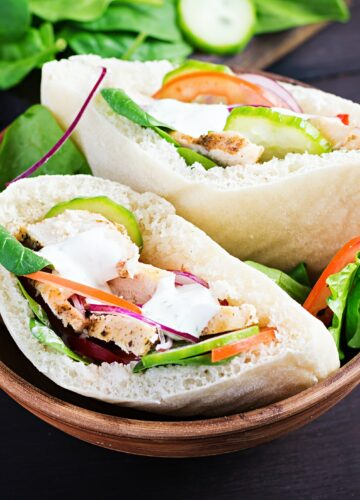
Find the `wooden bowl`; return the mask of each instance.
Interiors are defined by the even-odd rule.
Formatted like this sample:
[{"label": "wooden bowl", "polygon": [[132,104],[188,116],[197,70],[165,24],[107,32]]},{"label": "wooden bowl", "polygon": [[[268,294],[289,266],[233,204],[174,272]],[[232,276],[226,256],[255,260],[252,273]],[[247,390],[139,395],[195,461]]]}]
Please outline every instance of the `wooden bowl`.
[{"label": "wooden bowl", "polygon": [[93,444],[118,451],[141,455],[165,457],[194,457],[223,454],[253,447],[281,436],[310,422],[322,414],[350,393],[360,382],[360,353],[332,376],[307,390],[280,402],[256,410],[218,418],[179,420],[159,416],[124,408],[83,397],[61,388],[37,371],[19,350],[6,330],[3,326],[0,335],[0,387],[25,408],[46,422],[71,435]]},{"label": "wooden bowl", "polygon": [[[360,353],[334,374],[323,382],[283,401],[255,410],[219,418],[177,420],[173,418],[159,416],[124,408],[83,397],[61,388],[37,371],[17,347],[3,325],[0,332],[0,387],[25,408],[46,422],[71,435],[93,444],[118,451],[139,455],[165,457],[194,457],[223,454],[253,447],[286,434],[312,421],[340,401],[360,383]],[[289,82],[301,84],[296,81],[276,75],[276,78]]]}]

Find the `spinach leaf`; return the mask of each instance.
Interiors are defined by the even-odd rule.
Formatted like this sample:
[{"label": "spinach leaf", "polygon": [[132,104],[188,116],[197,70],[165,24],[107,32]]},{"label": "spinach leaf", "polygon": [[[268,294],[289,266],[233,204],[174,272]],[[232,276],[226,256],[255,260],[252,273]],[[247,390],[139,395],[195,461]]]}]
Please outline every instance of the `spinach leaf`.
[{"label": "spinach leaf", "polygon": [[182,40],[181,33],[176,21],[176,8],[175,3],[171,0],[166,0],[161,7],[156,7],[145,5],[128,3],[111,5],[106,11],[102,17],[93,21],[86,23],[82,23],[78,28],[94,32],[124,31],[137,33],[146,32],[148,36],[161,40],[172,41]]},{"label": "spinach leaf", "polygon": [[35,318],[31,318],[29,322],[29,327],[32,334],[40,343],[59,353],[67,356],[76,361],[80,361],[86,364],[89,364],[89,362],[77,354],[68,347],[66,345],[63,341],[52,329],[45,325]]},{"label": "spinach leaf", "polygon": [[16,275],[26,275],[35,272],[52,265],[48,260],[42,257],[33,251],[25,247],[0,224],[0,264],[10,272]]},{"label": "spinach leaf", "polygon": [[21,282],[18,279],[18,285],[21,292],[26,300],[28,301],[30,308],[35,316],[40,322],[49,327],[51,326],[47,315],[43,308],[31,297],[25,289]]},{"label": "spinach leaf", "polygon": [[105,11],[111,2],[111,0],[29,0],[30,10],[39,17],[48,21],[55,22],[63,20],[90,21],[100,17]]},{"label": "spinach leaf", "polygon": [[15,42],[0,44],[0,89],[7,89],[17,84],[30,72],[35,68],[40,66],[47,61],[52,60],[57,52],[63,50],[66,45],[64,40],[55,41],[53,30],[51,24],[44,24],[38,29],[29,29],[23,38]]},{"label": "spinach leaf", "polygon": [[343,0],[254,0],[255,5],[257,12],[257,19],[256,34],[269,33],[284,30],[295,27],[328,20],[346,21],[349,17],[349,10]]},{"label": "spinach leaf", "polygon": [[122,89],[112,88],[106,88],[101,91],[101,95],[109,105],[114,112],[141,126],[150,128],[159,127],[163,127],[168,129],[172,128],[153,117],[145,111],[126,94]]},{"label": "spinach leaf", "polygon": [[5,42],[12,41],[22,37],[30,26],[30,13],[27,0],[2,0],[0,3],[0,41]]},{"label": "spinach leaf", "polygon": [[305,263],[299,263],[296,267],[289,272],[289,276],[299,283],[308,287],[311,287],[311,284],[307,269]]},{"label": "spinach leaf", "polygon": [[[57,141],[64,133],[48,109],[40,105],[35,105],[30,108],[9,126],[0,145],[0,189],[5,188],[5,183],[10,181],[23,172],[45,154]],[[75,145],[70,138],[50,160],[33,174],[34,176],[48,174],[92,174],[85,158]]]},{"label": "spinach leaf", "polygon": [[[185,160],[186,164],[190,166],[197,162],[201,164],[206,170],[217,165],[213,161],[198,153],[188,148],[180,147],[178,143],[167,133],[167,130],[171,130],[171,127],[159,121],[146,112],[125,93],[122,89],[110,88],[106,88],[101,91],[102,96],[114,112],[141,126],[153,129],[159,135],[168,142],[174,144],[180,156]],[[167,129],[164,132],[163,128]]]},{"label": "spinach leaf", "polygon": [[358,268],[354,279],[353,284],[348,296],[347,301],[345,321],[345,331],[348,347],[360,349],[360,269]]},{"label": "spinach leaf", "polygon": [[331,294],[327,301],[328,307],[332,310],[334,314],[331,326],[330,325],[329,330],[332,334],[339,352],[340,359],[343,359],[344,356],[340,348],[341,333],[342,329],[348,295],[357,271],[360,265],[360,254],[358,254],[354,263],[351,263],[346,266],[339,272],[328,277],[326,282],[329,287]]},{"label": "spinach leaf", "polygon": [[181,147],[177,147],[177,151],[179,154],[185,161],[188,166],[190,166],[197,162],[198,163],[199,163],[207,170],[216,166],[218,165],[210,159],[194,151],[189,148]]},{"label": "spinach leaf", "polygon": [[304,303],[311,289],[310,286],[306,286],[295,280],[295,279],[283,272],[274,268],[271,268],[255,262],[251,261],[245,261],[246,264],[258,270],[266,275],[286,292],[294,299],[300,303]]},{"label": "spinach leaf", "polygon": [[[68,27],[61,32],[60,36],[66,40],[73,51],[77,54],[95,54],[104,57],[111,57],[122,58],[133,46],[136,41],[137,37],[128,33],[112,32],[107,33],[79,31],[72,27]],[[130,60],[138,60],[142,61],[167,59],[175,63],[180,63],[192,52],[192,48],[185,42],[181,40],[170,42],[161,41],[148,38],[136,49],[131,56]]]}]

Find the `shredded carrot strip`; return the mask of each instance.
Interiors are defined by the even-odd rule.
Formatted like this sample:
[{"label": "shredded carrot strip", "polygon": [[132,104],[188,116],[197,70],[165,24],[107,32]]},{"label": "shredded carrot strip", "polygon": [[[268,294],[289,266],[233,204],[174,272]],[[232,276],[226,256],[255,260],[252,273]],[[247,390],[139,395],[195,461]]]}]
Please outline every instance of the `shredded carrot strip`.
[{"label": "shredded carrot strip", "polygon": [[267,328],[262,330],[257,334],[251,337],[241,340],[237,342],[213,349],[211,353],[211,361],[214,363],[228,358],[250,349],[262,343],[267,344],[274,340],[275,340],[275,328]]},{"label": "shredded carrot strip", "polygon": [[67,289],[81,296],[94,299],[104,303],[114,305],[141,314],[141,309],[135,305],[125,300],[110,293],[85,285],[67,279],[57,275],[42,271],[38,271],[24,276],[30,279],[44,283],[56,285]]}]

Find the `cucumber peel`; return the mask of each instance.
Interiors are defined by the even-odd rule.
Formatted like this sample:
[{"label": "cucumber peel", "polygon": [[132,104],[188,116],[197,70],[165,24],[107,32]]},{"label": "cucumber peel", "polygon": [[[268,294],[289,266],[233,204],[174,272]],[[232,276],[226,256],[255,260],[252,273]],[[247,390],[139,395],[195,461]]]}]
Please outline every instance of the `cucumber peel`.
[{"label": "cucumber peel", "polygon": [[[156,366],[172,364],[214,364],[209,362],[209,356],[196,360],[194,358],[207,353],[216,348],[224,346],[255,335],[259,332],[259,326],[253,326],[247,328],[211,338],[203,341],[196,344],[188,345],[163,352],[154,352],[142,357],[141,361],[134,367],[134,372],[138,372]],[[202,359],[204,363],[201,362]]]},{"label": "cucumber peel", "polygon": [[102,215],[110,221],[119,224],[123,225],[126,229],[131,240],[141,249],[143,245],[143,242],[141,232],[134,214],[124,207],[116,203],[106,196],[98,196],[96,197],[78,197],[68,201],[59,203],[50,209],[45,216],[45,218],[49,218],[57,216],[67,210],[83,210]]},{"label": "cucumber peel", "polygon": [[281,113],[270,108],[247,106],[241,106],[233,110],[228,117],[224,130],[227,131],[235,131],[240,133],[256,144],[264,147],[264,152],[261,159],[263,161],[267,161],[274,157],[283,158],[289,153],[306,153],[318,155],[329,152],[333,149],[330,144],[317,128],[308,121],[298,116]]},{"label": "cucumber peel", "polygon": [[225,65],[211,63],[205,62],[198,60],[187,60],[184,64],[169,72],[164,76],[163,81],[163,85],[176,78],[182,75],[198,71],[209,71],[225,73],[230,74],[234,74],[229,67]]},{"label": "cucumber peel", "polygon": [[221,55],[235,53],[244,48],[251,38],[254,32],[256,21],[256,15],[255,8],[251,0],[179,0],[178,5],[178,19],[180,27],[188,40],[193,46],[209,53]]}]

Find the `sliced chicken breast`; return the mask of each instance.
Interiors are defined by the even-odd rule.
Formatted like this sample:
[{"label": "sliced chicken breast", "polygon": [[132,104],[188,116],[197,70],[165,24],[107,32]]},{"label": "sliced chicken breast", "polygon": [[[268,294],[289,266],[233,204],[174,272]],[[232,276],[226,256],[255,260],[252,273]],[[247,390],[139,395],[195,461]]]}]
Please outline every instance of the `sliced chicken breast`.
[{"label": "sliced chicken breast", "polygon": [[247,138],[236,132],[228,131],[224,132],[210,132],[197,138],[178,132],[172,132],[172,137],[184,147],[187,147],[203,155],[208,157],[220,165],[226,166],[230,166],[250,164],[258,162],[265,149],[261,146],[251,143]]},{"label": "sliced chicken breast", "polygon": [[201,335],[207,335],[220,333],[233,331],[247,327],[258,323],[258,319],[256,314],[256,310],[254,306],[248,304],[244,304],[240,306],[221,306],[220,310],[209,322],[206,328],[202,331]]},{"label": "sliced chicken breast", "polygon": [[88,335],[107,342],[112,341],[123,350],[128,353],[132,353],[138,356],[142,356],[148,353],[151,348],[159,341],[159,335],[156,328],[141,321],[127,316],[115,315],[91,315],[89,319],[88,330]]}]

